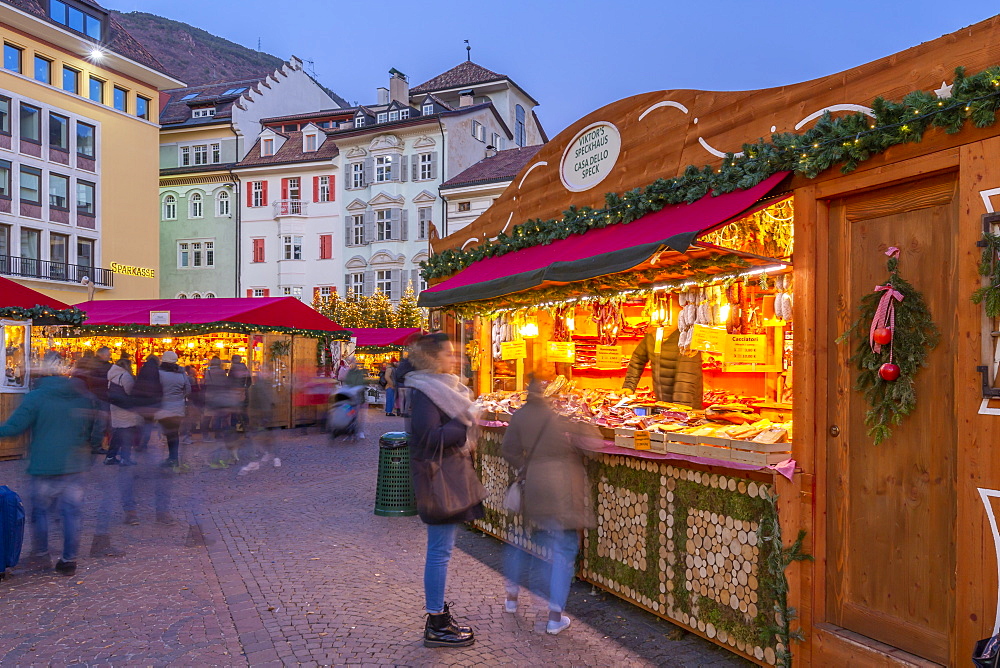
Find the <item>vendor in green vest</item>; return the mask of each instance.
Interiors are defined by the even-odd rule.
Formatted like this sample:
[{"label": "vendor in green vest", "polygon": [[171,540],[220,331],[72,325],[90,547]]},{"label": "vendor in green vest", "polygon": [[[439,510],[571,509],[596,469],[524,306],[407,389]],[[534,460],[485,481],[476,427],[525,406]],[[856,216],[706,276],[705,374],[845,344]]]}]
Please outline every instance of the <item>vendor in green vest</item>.
[{"label": "vendor in green vest", "polygon": [[664,327],[657,327],[648,331],[631,356],[623,386],[624,390],[633,393],[638,385],[647,363],[651,365],[653,393],[658,400],[686,405],[696,409],[702,409],[703,384],[702,373],[702,357],[700,352],[690,353],[681,351],[678,344],[680,335],[678,328],[669,333]]}]

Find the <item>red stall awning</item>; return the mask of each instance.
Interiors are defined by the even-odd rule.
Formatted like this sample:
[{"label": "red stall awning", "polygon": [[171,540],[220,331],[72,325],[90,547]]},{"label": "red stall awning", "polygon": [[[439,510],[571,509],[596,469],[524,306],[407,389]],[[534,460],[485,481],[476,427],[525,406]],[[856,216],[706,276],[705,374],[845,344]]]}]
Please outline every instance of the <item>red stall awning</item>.
[{"label": "red stall awning", "polygon": [[46,306],[52,309],[63,310],[72,308],[71,306],[6,278],[0,276],[0,308],[14,307],[23,308],[32,308],[36,306]]},{"label": "red stall awning", "polygon": [[357,339],[356,345],[358,348],[369,347],[403,346],[408,345],[411,337],[420,334],[422,330],[418,328],[351,328],[351,335]]},{"label": "red stall awning", "polygon": [[[339,325],[293,297],[270,298],[234,298],[89,301],[76,305],[88,314],[83,330],[93,327],[120,327],[122,331],[137,333],[183,333],[185,326],[195,326],[201,330],[207,325],[217,325],[220,331],[264,332],[271,331],[321,335],[335,333],[348,334]],[[170,325],[150,326],[151,311],[169,311]]]},{"label": "red stall awning", "polygon": [[423,291],[419,299],[420,306],[431,307],[492,298],[540,286],[545,283],[567,283],[628,270],[644,262],[664,246],[680,253],[685,253],[697,237],[749,209],[779,185],[789,172],[779,172],[753,187],[716,196],[709,194],[694,202],[670,205],[630,223],[595,229],[544,245],[529,248],[475,262],[448,279]]}]

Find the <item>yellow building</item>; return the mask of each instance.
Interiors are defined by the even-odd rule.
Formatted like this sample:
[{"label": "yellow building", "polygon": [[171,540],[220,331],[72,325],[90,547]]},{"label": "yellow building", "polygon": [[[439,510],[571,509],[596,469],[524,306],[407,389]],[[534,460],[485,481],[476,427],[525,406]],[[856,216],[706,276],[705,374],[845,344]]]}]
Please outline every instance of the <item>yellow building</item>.
[{"label": "yellow building", "polygon": [[96,299],[158,298],[159,248],[158,163],[160,92],[183,84],[162,71],[162,65],[100,7],[89,0],[0,0],[0,37],[4,54],[0,76],[0,274],[70,304],[88,299],[88,282]]}]

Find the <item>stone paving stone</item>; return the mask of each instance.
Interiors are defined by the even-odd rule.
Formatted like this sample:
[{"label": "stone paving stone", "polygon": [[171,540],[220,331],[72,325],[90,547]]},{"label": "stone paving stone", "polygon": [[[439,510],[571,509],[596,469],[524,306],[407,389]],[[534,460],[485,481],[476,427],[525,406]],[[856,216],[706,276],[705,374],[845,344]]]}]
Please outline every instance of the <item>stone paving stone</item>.
[{"label": "stone paving stone", "polygon": [[[320,433],[280,432],[282,468],[264,467],[249,476],[238,476],[238,468],[212,469],[213,443],[182,446],[182,458],[192,466],[189,472],[169,477],[177,526],[153,524],[152,491],[162,475],[155,466],[164,454],[152,446],[135,473],[141,526],[122,526],[121,511],[113,490],[112,542],[128,551],[122,559],[90,559],[87,554],[101,494],[114,489],[120,468],[97,465],[92,468],[79,569],[73,578],[16,569],[0,588],[0,665],[205,665],[518,666],[551,664],[561,666],[744,666],[748,663],[692,634],[673,641],[667,637],[676,627],[583,583],[574,584],[567,608],[574,624],[557,637],[544,635],[545,599],[526,590],[517,614],[503,613],[502,544],[477,532],[460,530],[449,574],[447,596],[457,617],[476,626],[477,644],[465,649],[430,649],[422,647],[424,525],[416,518],[386,518],[373,515],[378,433],[402,429],[402,420],[372,413],[368,440],[332,443]],[[24,490],[23,462],[0,462],[0,482]],[[198,521],[208,544],[184,548],[188,523]],[[537,589],[541,569],[535,568],[529,585]],[[59,546],[58,526],[53,528],[53,553]]]}]

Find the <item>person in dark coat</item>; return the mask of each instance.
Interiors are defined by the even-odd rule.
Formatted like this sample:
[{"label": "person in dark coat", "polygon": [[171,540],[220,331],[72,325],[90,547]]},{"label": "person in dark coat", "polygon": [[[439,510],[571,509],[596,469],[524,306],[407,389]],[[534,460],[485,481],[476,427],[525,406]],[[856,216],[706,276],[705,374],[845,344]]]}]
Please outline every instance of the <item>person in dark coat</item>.
[{"label": "person in dark coat", "polygon": [[691,355],[683,354],[679,348],[680,331],[676,330],[668,334],[661,328],[654,328],[646,334],[631,356],[622,389],[634,392],[640,381],[643,371],[648,363],[652,365],[652,383],[654,394],[658,400],[683,404],[696,409],[702,409],[703,385],[701,352]]},{"label": "person in dark coat", "polygon": [[410,417],[410,395],[406,380],[407,375],[415,369],[408,355],[402,357],[397,366],[394,373],[394,379],[396,387],[395,400],[395,408],[399,415],[403,417]]},{"label": "person in dark coat", "polygon": [[[444,456],[472,456],[471,444],[475,436],[476,419],[469,391],[453,372],[457,367],[457,357],[454,346],[444,333],[435,333],[422,337],[415,343],[411,355],[415,369],[407,378],[412,393],[410,457],[416,462],[437,459],[439,447],[444,449]],[[449,561],[459,524],[485,516],[481,502],[454,516],[440,521],[420,515],[427,527],[428,540],[424,573],[425,602],[427,615],[423,644],[428,647],[465,647],[475,642],[472,627],[456,625],[445,602],[445,586]],[[422,505],[418,497],[418,509]]]},{"label": "person in dark coat", "polygon": [[90,465],[88,450],[104,436],[95,423],[96,402],[81,379],[60,376],[55,366],[47,365],[35,373],[39,377],[35,389],[28,393],[18,407],[0,427],[0,438],[10,438],[30,431],[27,455],[30,496],[32,540],[32,563],[51,565],[48,549],[50,507],[58,506],[61,512],[63,536],[62,555],[54,567],[58,573],[68,576],[76,572],[82,520],[82,508],[85,496],[85,473]]},{"label": "person in dark coat", "polygon": [[[544,396],[542,382],[535,380],[529,385],[527,402],[512,415],[502,445],[501,453],[515,471],[523,471],[524,484],[522,512],[526,522],[540,534],[538,541],[552,552],[552,562],[549,568],[549,615],[546,632],[555,636],[570,625],[570,618],[563,614],[575,568],[580,530],[596,526],[582,453],[576,446],[592,440],[595,445],[601,441],[599,432],[591,433],[586,425],[572,422],[555,413]],[[506,547],[506,612],[516,613],[520,582],[522,578],[526,554],[514,545]]]}]

